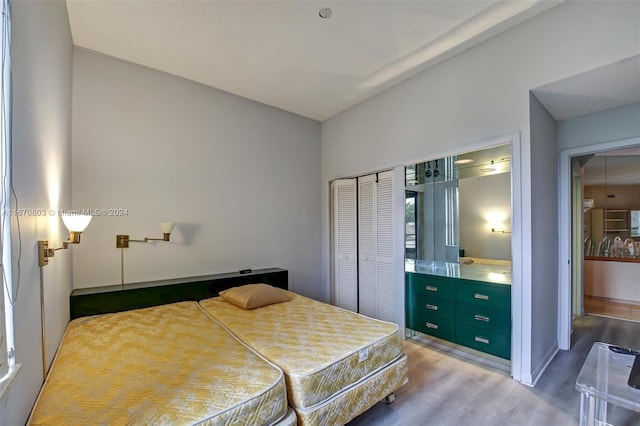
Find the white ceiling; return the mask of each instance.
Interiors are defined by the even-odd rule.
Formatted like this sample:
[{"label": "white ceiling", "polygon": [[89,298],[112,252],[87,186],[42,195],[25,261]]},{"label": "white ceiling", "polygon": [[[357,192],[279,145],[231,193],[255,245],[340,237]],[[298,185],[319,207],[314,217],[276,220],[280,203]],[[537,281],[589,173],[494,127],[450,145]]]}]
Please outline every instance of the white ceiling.
[{"label": "white ceiling", "polygon": [[626,105],[640,102],[640,55],[639,55],[567,78],[533,90],[538,99],[557,121],[565,120]]},{"label": "white ceiling", "polygon": [[[176,75],[310,118],[321,121],[463,50],[522,22],[565,0],[345,0],[313,1],[295,0],[229,1],[207,0],[66,0],[74,45]],[[322,20],[318,12],[323,8],[332,8],[332,17]]]},{"label": "white ceiling", "polygon": [[[557,121],[565,120],[640,102],[640,54],[614,63],[610,64],[534,89],[533,92],[537,98]],[[584,155],[581,162],[584,167],[583,183],[587,186],[598,185],[640,185],[640,146],[631,148],[614,150],[597,153],[592,157]]]}]

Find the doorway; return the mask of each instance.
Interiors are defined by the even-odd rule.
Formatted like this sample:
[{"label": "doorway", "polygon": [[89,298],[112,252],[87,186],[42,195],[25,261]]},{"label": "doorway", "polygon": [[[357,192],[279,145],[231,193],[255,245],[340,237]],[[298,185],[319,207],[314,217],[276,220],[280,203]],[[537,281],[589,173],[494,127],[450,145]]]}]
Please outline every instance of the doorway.
[{"label": "doorway", "polygon": [[[564,150],[560,151],[560,195],[559,200],[560,216],[559,220],[560,238],[560,254],[569,260],[565,262],[560,262],[559,280],[560,290],[560,312],[559,345],[561,349],[570,349],[570,339],[572,327],[572,318],[576,315],[582,315],[583,312],[575,310],[576,298],[581,296],[584,287],[582,279],[574,273],[573,265],[582,265],[580,270],[584,275],[584,260],[585,246],[583,233],[574,232],[575,217],[572,213],[572,207],[574,203],[572,196],[574,186],[572,173],[573,159],[578,157],[625,149],[636,148],[640,146],[640,137],[631,138],[601,143],[588,146]],[[581,223],[579,227],[583,227],[585,223]]]}]

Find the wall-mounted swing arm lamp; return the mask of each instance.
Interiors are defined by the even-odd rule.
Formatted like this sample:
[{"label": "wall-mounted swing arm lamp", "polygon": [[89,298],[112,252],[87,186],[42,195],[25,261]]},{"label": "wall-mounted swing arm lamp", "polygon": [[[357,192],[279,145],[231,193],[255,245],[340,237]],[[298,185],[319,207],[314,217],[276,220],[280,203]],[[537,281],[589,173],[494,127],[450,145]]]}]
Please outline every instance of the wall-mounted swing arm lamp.
[{"label": "wall-mounted swing arm lamp", "polygon": [[146,237],[143,239],[131,239],[129,235],[121,235],[123,234],[116,235],[116,248],[121,248],[121,283],[124,289],[124,248],[128,248],[130,242],[139,242],[146,243],[150,241],[163,241],[167,242],[170,241],[170,235],[176,223],[168,222],[161,222],[160,225],[163,236],[162,238],[154,238]]},{"label": "wall-mounted swing arm lamp", "polygon": [[53,257],[56,251],[64,249],[68,249],[68,244],[79,244],[81,235],[91,221],[92,216],[88,215],[70,214],[62,216],[63,221],[69,232],[69,236],[68,240],[62,242],[62,246],[57,248],[49,248],[47,239],[38,241],[39,265],[41,267],[48,265],[49,258]]},{"label": "wall-mounted swing arm lamp", "polygon": [[128,248],[130,242],[141,242],[146,243],[149,241],[170,241],[170,235],[176,223],[168,222],[161,222],[160,225],[163,236],[162,238],[154,238],[146,237],[143,239],[131,239],[129,235],[116,235],[116,248]]},{"label": "wall-mounted swing arm lamp", "polygon": [[498,230],[495,228],[491,228],[491,232],[493,233],[497,233],[510,234],[511,232],[512,231]]}]

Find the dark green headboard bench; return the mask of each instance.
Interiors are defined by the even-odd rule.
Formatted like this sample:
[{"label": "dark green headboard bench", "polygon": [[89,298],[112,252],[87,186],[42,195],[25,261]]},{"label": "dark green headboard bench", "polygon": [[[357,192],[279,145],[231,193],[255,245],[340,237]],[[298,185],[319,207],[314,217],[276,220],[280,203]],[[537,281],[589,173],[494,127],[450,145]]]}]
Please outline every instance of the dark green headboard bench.
[{"label": "dark green headboard bench", "polygon": [[196,301],[217,296],[220,291],[243,284],[264,283],[288,290],[288,270],[276,268],[254,270],[243,274],[238,272],[156,281],[80,289],[72,290],[70,297],[70,308],[71,320],[83,316],[117,312],[183,301]]}]

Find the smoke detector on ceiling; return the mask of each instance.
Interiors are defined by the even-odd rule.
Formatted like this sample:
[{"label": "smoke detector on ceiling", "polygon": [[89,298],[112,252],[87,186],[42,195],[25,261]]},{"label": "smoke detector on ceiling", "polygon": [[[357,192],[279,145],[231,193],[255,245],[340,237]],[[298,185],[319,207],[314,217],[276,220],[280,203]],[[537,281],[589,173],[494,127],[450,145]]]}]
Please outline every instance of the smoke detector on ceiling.
[{"label": "smoke detector on ceiling", "polygon": [[323,19],[326,19],[332,16],[332,10],[329,8],[321,8],[319,12],[319,16]]}]

